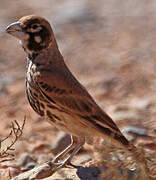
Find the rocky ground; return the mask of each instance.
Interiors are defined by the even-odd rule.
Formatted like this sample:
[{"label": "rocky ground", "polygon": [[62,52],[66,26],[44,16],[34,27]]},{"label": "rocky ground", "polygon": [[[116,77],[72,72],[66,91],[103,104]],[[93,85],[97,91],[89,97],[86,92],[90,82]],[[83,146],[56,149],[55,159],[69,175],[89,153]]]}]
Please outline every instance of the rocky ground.
[{"label": "rocky ground", "polygon": [[[143,0],[126,1],[122,0],[101,0],[97,1],[89,0],[71,0],[65,1],[49,0],[43,1],[39,0],[29,1],[20,0],[11,1],[7,0],[0,2],[0,105],[0,137],[1,141],[0,172],[0,179],[10,179],[21,173],[31,169],[37,165],[43,163],[51,158],[65,146],[70,142],[69,137],[56,129],[50,125],[36,114],[30,107],[26,98],[25,91],[25,84],[24,80],[26,63],[25,54],[17,41],[12,37],[5,33],[5,29],[8,24],[17,20],[23,15],[36,14],[43,16],[48,19],[52,26],[61,51],[67,64],[73,73],[88,90],[96,100],[99,105],[111,116],[128,139],[132,141],[136,146],[140,147],[144,150],[148,160],[148,164],[151,169],[150,176],[156,176],[156,143],[155,139],[156,135],[156,53],[155,49],[156,41],[156,2],[153,0],[149,1]],[[114,150],[105,148],[110,151],[104,153],[105,149],[102,141],[97,139],[92,145],[85,145],[79,154],[74,158],[73,162],[80,165],[81,162],[84,166],[77,169],[64,169],[55,174],[47,179],[51,180],[56,179],[98,179],[100,173],[107,179],[112,180],[118,175],[119,179],[140,179],[140,172],[128,170],[121,166],[121,169],[126,171],[126,175],[120,172],[113,173],[110,163],[120,154],[119,149]],[[15,119],[21,127],[26,115],[26,119],[22,136],[17,140],[9,153],[14,154],[14,161],[11,155],[2,156],[14,139],[13,133],[7,140],[3,141],[4,138],[8,136],[12,128],[11,124]],[[99,162],[102,156],[104,170],[99,169]],[[118,159],[123,159],[123,154]],[[104,156],[106,153],[110,157]]]}]

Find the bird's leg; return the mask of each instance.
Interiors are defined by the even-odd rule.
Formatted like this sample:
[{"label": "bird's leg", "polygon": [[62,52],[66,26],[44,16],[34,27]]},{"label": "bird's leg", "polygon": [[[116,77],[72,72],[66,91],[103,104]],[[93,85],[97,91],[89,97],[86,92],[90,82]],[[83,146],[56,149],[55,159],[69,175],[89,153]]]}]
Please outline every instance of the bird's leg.
[{"label": "bird's leg", "polygon": [[[70,145],[64,150],[60,153],[50,162],[48,162],[50,166],[52,166],[55,171],[63,167],[69,163],[70,165],[70,162],[75,154],[79,151],[84,144],[85,142],[85,138],[80,137],[72,136],[72,141]],[[72,151],[68,156],[67,158],[62,161],[58,162],[59,159],[63,157],[68,153],[70,153],[68,152]]]},{"label": "bird's leg", "polygon": [[81,149],[85,142],[85,138],[80,137],[82,138],[78,137],[80,138],[75,137],[77,138],[77,144],[73,150],[65,160],[63,162],[65,166],[66,164],[70,163],[70,162],[75,154]]},{"label": "bird's leg", "polygon": [[[60,159],[64,157],[65,155],[78,146],[80,140],[78,139],[82,139],[75,136],[71,136],[71,144],[67,147],[61,152],[54,157],[52,161],[52,163],[57,163],[59,160]],[[84,144],[83,142],[82,145]],[[84,139],[83,141],[85,141]]]}]

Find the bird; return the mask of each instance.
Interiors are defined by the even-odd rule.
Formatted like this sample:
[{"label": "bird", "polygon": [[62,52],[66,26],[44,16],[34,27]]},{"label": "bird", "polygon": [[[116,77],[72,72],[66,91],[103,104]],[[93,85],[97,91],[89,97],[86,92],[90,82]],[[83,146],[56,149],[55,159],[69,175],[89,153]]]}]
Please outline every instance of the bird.
[{"label": "bird", "polygon": [[137,148],[123,135],[118,127],[109,115],[107,115],[104,111],[95,101],[85,88],[74,76],[67,66],[59,49],[50,23],[43,17],[36,15],[28,15],[21,18],[17,21],[7,26],[6,32],[15,37],[19,40],[26,54],[27,63],[26,80],[26,92],[29,103],[35,112],[46,119],[51,124],[60,130],[71,135],[71,144],[53,158],[52,162],[60,168],[70,163],[73,157],[82,147],[84,145],[87,138],[102,137],[100,138],[106,139],[110,138],[113,142],[118,144],[132,153],[133,153],[136,158],[140,157],[139,162],[140,160],[141,165],[145,158],[139,155]]}]

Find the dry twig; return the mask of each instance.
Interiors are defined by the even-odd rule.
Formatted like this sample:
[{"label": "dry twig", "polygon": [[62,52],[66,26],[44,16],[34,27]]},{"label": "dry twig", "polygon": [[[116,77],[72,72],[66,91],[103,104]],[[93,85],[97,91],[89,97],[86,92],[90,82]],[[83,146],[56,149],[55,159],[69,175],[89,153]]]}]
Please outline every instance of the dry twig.
[{"label": "dry twig", "polygon": [[[7,161],[13,160],[14,159],[13,155],[14,157],[14,154],[10,153],[14,151],[13,145],[14,147],[14,145],[21,136],[22,136],[25,123],[26,119],[26,117],[25,115],[22,126],[20,126],[18,122],[16,120],[11,123],[11,130],[8,136],[1,140],[0,145],[0,149],[1,153],[0,151],[0,163]],[[10,144],[5,148],[7,149],[1,150],[1,148],[2,141],[3,142],[7,140],[7,139],[11,137],[12,135],[13,139],[11,143],[12,144]],[[11,156],[11,158],[8,158],[8,156]]]}]

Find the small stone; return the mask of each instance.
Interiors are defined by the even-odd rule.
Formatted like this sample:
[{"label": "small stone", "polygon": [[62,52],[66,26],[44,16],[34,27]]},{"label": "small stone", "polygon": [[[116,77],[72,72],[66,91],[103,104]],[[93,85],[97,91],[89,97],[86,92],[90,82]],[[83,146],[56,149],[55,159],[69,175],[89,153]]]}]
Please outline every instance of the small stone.
[{"label": "small stone", "polygon": [[[127,174],[127,178],[126,176],[125,179],[133,179],[135,180],[135,177],[136,171],[129,170],[127,171],[127,169],[124,169],[120,167],[116,167],[116,172],[119,172],[117,173],[113,173],[111,167],[103,166],[99,167],[80,167],[77,172],[78,177],[82,180],[88,180],[86,179],[92,180],[107,179],[111,180],[115,179],[119,179],[124,175],[122,174]],[[126,170],[127,172],[125,173]]]},{"label": "small stone", "polygon": [[78,177],[81,179],[85,179],[96,180],[100,179],[100,173],[101,175],[100,168],[96,167],[91,167],[83,168],[85,167],[80,167],[77,172]]},{"label": "small stone", "polygon": [[148,136],[148,134],[147,130],[144,129],[139,127],[131,126],[127,126],[123,128],[122,132],[126,137],[130,137],[127,139],[132,140],[130,141],[137,139],[135,138],[142,136],[140,137],[144,137]]},{"label": "small stone", "polygon": [[127,126],[123,128],[123,133],[130,133],[143,136],[147,136],[148,134],[147,135],[147,130],[144,129],[139,127],[131,126]]},{"label": "small stone", "polygon": [[28,162],[24,168],[21,168],[22,171],[26,171],[32,169],[36,166],[36,163],[34,162],[29,162],[29,164]]},{"label": "small stone", "polygon": [[20,166],[26,166],[28,163],[33,162],[35,161],[31,158],[33,157],[29,157],[31,156],[26,152],[22,154],[17,161],[17,165]]}]

